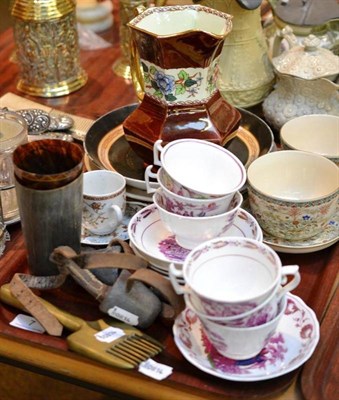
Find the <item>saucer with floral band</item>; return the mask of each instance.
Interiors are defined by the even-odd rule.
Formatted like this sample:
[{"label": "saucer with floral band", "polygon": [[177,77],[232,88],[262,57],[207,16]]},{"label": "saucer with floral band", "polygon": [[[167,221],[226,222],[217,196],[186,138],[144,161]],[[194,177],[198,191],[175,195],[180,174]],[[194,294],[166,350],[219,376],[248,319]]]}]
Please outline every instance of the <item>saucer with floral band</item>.
[{"label": "saucer with floral band", "polygon": [[81,235],[81,243],[85,245],[95,245],[99,246],[104,245],[108,245],[112,240],[117,238],[123,240],[129,240],[128,231],[128,226],[129,222],[134,215],[140,210],[146,206],[146,203],[136,202],[131,202],[127,201],[125,213],[121,224],[116,228],[114,232],[106,235],[96,235],[87,230],[84,226],[82,226]]},{"label": "saucer with floral band", "polygon": [[208,339],[197,316],[191,309],[187,308],[177,317],[173,327],[174,338],[176,345],[181,353],[192,365],[209,374],[226,380],[247,382],[268,380],[291,372],[307,361],[313,353],[319,340],[319,324],[314,312],[297,296],[288,293],[286,310],[275,332],[263,350],[256,356],[247,360],[235,360],[227,358],[218,353]]}]

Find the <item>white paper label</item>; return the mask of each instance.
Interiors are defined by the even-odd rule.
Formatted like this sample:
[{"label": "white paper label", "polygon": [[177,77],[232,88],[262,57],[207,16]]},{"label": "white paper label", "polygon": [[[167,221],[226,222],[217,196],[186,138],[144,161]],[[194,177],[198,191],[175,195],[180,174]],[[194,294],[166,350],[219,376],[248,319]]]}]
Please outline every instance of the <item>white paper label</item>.
[{"label": "white paper label", "polygon": [[123,309],[117,306],[114,306],[114,307],[108,310],[107,312],[110,316],[115,318],[128,324],[134,326],[138,325],[138,320],[139,320],[138,316]]},{"label": "white paper label", "polygon": [[124,331],[122,329],[113,327],[109,327],[105,329],[94,334],[95,337],[98,341],[103,342],[110,343],[119,338],[125,335]]},{"label": "white paper label", "polygon": [[173,368],[169,366],[159,363],[158,363],[151,359],[149,359],[139,364],[138,372],[139,370],[139,372],[152,378],[158,380],[162,380],[166,378],[170,375],[172,374]]},{"label": "white paper label", "polygon": [[21,329],[38,333],[43,333],[46,331],[43,327],[34,317],[22,314],[18,314],[10,323],[10,325]]}]

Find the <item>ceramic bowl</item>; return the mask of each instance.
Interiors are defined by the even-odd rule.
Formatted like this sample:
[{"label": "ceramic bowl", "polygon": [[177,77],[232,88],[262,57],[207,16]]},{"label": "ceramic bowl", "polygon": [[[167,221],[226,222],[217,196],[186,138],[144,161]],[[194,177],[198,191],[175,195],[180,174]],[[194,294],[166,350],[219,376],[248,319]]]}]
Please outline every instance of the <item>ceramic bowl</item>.
[{"label": "ceramic bowl", "polygon": [[282,298],[287,292],[280,287],[278,285],[275,290],[271,294],[271,295],[256,307],[252,309],[242,313],[230,316],[218,316],[210,315],[205,312],[194,302],[194,298],[190,294],[185,294],[184,297],[186,306],[192,310],[201,318],[206,319],[221,325],[240,327],[249,327],[261,325],[270,321],[277,315],[278,310],[278,306]]},{"label": "ceramic bowl", "polygon": [[175,193],[186,197],[199,198],[211,198],[225,196],[239,191],[243,186],[246,180],[246,171],[244,166],[238,158],[232,153],[221,146],[215,144],[204,140],[190,139],[175,140],[162,147],[161,140],[156,141],[154,145],[154,164],[163,167],[164,171],[164,175],[168,175],[167,179],[171,179],[176,187]]},{"label": "ceramic bowl", "polygon": [[160,168],[156,174],[151,172],[152,167],[150,164],[145,171],[145,180],[148,194],[149,193],[157,191],[150,186],[150,178],[156,178],[161,189],[159,192],[161,194],[164,206],[167,211],[180,215],[195,217],[201,217],[217,215],[227,211],[234,196],[234,193],[224,196],[211,199],[197,199],[183,196],[175,193],[175,188],[171,185],[172,179],[168,180],[163,168]]},{"label": "ceramic bowl", "polygon": [[287,150],[271,153],[260,157],[251,164],[248,170],[248,194],[251,211],[263,230],[275,237],[291,240],[301,240],[310,238],[320,233],[337,211],[338,197],[339,169],[333,162],[322,156],[308,152]]},{"label": "ceramic bowl", "polygon": [[324,114],[310,114],[291,119],[283,125],[280,131],[280,139],[283,149],[288,150],[296,150],[307,151],[319,154],[329,159],[334,162],[339,166],[339,116]]},{"label": "ceramic bowl", "polygon": [[[183,248],[177,244],[172,233],[163,224],[160,218],[158,209],[155,204],[150,204],[137,212],[131,219],[128,228],[128,235],[131,247],[141,256],[149,262],[151,268],[160,271],[168,276],[169,266],[171,262],[175,263],[176,268],[181,269],[189,250]],[[230,236],[247,237],[260,241],[264,240],[261,228],[252,215],[245,210],[240,208],[232,225],[224,235]]]},{"label": "ceramic bowl", "polygon": [[[290,291],[297,287],[300,281],[299,267],[295,265],[289,265],[283,266],[277,253],[267,245],[249,238],[231,237],[221,237],[207,241],[196,247],[187,255],[181,270],[177,270],[174,265],[170,265],[169,274],[172,285],[177,294],[189,294],[196,308],[213,317],[229,317],[247,312],[254,309],[267,299],[272,293],[277,291],[277,287],[282,286],[285,292]],[[184,278],[185,286],[177,284],[177,278]],[[288,279],[289,275],[293,279]]]},{"label": "ceramic bowl", "polygon": [[252,327],[239,327],[223,326],[207,319],[199,317],[207,336],[217,351],[225,357],[237,360],[245,360],[256,356],[266,345],[275,332],[280,321],[285,311],[287,301],[284,295],[279,305],[279,309],[277,315],[270,321],[264,324]]},{"label": "ceramic bowl", "polygon": [[191,249],[205,241],[213,238],[225,235],[227,231],[232,225],[236,217],[238,211],[242,204],[243,198],[240,192],[237,192],[234,196],[228,210],[224,213],[212,216],[198,217],[183,216],[167,211],[161,195],[160,189],[158,189],[153,196],[153,203],[157,206],[162,223],[175,235],[176,242],[182,247],[187,249]]}]

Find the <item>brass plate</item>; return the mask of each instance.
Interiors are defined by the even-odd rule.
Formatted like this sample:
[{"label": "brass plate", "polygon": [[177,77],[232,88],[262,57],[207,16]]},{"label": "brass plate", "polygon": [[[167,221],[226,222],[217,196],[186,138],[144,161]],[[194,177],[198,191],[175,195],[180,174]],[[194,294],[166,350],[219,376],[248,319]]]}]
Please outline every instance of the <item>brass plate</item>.
[{"label": "brass plate", "polygon": [[[143,161],[131,148],[125,137],[122,126],[123,121],[132,111],[138,105],[134,104],[114,110],[105,115],[96,121],[91,127],[86,136],[84,144],[86,152],[92,162],[100,168],[117,171],[122,174],[126,178],[128,185],[144,190],[146,189],[144,178],[145,165]],[[233,153],[239,158],[246,168],[258,157],[271,151],[274,146],[274,137],[272,132],[268,125],[261,119],[254,114],[246,110],[239,109],[242,115],[241,124],[236,135],[227,142],[224,147]]]}]

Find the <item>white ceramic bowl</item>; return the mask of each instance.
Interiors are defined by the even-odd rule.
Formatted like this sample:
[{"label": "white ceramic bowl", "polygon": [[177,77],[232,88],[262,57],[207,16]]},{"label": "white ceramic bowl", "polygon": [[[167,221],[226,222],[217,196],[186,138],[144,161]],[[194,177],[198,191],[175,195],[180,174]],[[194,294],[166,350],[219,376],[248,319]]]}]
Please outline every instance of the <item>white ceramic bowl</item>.
[{"label": "white ceramic bowl", "polygon": [[324,114],[312,114],[310,115],[304,115],[290,120],[283,125],[280,131],[280,138],[283,149],[288,150],[296,150],[307,151],[322,155],[334,162],[339,166],[339,116]]},{"label": "white ceramic bowl", "polygon": [[248,187],[249,203],[253,214],[259,223],[263,230],[274,236],[288,240],[301,240],[310,238],[320,233],[337,211],[339,187],[339,169],[333,162],[322,156],[309,152],[286,150],[268,154],[258,158],[248,167]]},{"label": "white ceramic bowl", "polygon": [[156,178],[161,188],[161,195],[163,198],[163,202],[167,211],[172,212],[179,215],[195,217],[218,215],[227,211],[233,197],[234,197],[234,193],[219,197],[203,199],[192,198],[176,193],[174,184],[172,179],[169,179],[163,168],[160,168],[156,174],[151,172],[152,164],[145,169],[145,180],[148,194],[157,191],[150,186],[150,178]]},{"label": "white ceramic bowl", "polygon": [[199,317],[208,338],[218,352],[226,357],[237,360],[243,360],[251,358],[257,355],[266,345],[270,338],[274,334],[281,319],[285,311],[287,300],[285,295],[279,305],[279,310],[275,318],[264,324],[252,327],[232,327],[218,324],[210,320]]},{"label": "white ceramic bowl", "polygon": [[246,172],[245,168],[239,159],[232,153],[221,146],[204,140],[192,139],[181,139],[172,141],[163,147],[161,145],[161,140],[156,141],[154,145],[154,164],[162,166],[164,170],[180,189],[175,190],[177,194],[181,194],[185,193],[185,197],[202,198],[221,197],[239,191],[243,186],[246,180]]},{"label": "white ceramic bowl", "polygon": [[[159,212],[155,204],[150,204],[137,212],[131,219],[128,228],[128,235],[130,239],[130,245],[137,253],[148,261],[152,269],[160,270],[168,276],[169,264],[174,261],[176,268],[181,269],[184,261],[190,250],[184,249],[176,243],[172,233],[163,224],[160,218]],[[261,228],[252,215],[240,208],[232,225],[226,233],[227,236],[248,237],[262,242],[263,236]]]},{"label": "white ceramic bowl", "polygon": [[198,217],[183,216],[167,211],[163,202],[160,190],[159,188],[153,196],[153,201],[158,209],[160,217],[163,223],[175,236],[176,242],[182,247],[188,249],[192,249],[203,242],[217,237],[224,236],[229,228],[231,227],[243,200],[241,193],[237,192],[234,196],[228,210],[224,213],[212,216]]},{"label": "white ceramic bowl", "polygon": [[200,317],[211,321],[221,325],[240,327],[249,327],[261,325],[270,321],[277,315],[278,310],[278,306],[282,298],[286,293],[286,291],[278,285],[275,290],[262,302],[256,307],[244,312],[230,316],[218,316],[210,315],[200,309],[199,305],[194,303],[194,298],[189,294],[185,294],[184,297],[186,306],[191,309]]}]

